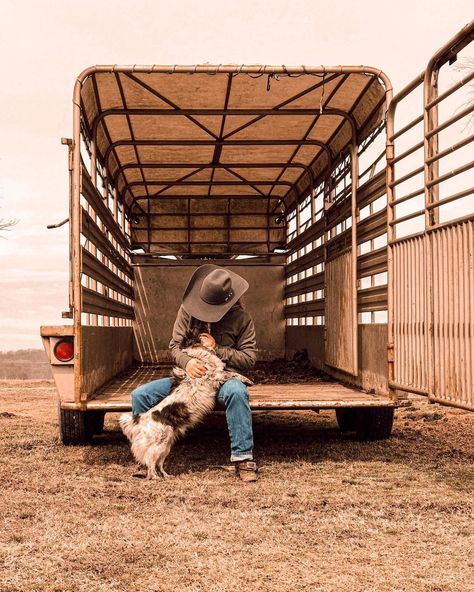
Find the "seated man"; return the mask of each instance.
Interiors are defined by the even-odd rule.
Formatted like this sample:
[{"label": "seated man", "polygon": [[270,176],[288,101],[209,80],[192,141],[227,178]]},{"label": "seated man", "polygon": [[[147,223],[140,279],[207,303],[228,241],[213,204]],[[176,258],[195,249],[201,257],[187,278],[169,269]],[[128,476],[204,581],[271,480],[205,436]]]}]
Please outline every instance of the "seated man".
[{"label": "seated man", "polygon": [[[249,284],[240,276],[230,271],[212,264],[205,264],[195,270],[184,293],[183,299],[174,324],[170,348],[175,364],[184,369],[191,378],[203,377],[207,368],[197,359],[191,358],[181,350],[180,346],[185,335],[191,331],[197,330],[204,346],[214,349],[217,355],[225,362],[227,367],[244,373],[255,364],[256,356],[255,327],[250,316],[243,308],[240,301],[241,296],[247,291]],[[235,463],[236,472],[242,481],[257,481],[257,469],[253,457],[253,440],[251,411],[249,405],[247,388],[240,380],[232,379],[224,383],[218,392],[217,399],[218,405],[225,409],[230,439],[231,453],[231,462]],[[132,410],[134,414],[143,413],[157,404],[170,393],[172,386],[172,378],[163,378],[138,387],[132,393]]]}]

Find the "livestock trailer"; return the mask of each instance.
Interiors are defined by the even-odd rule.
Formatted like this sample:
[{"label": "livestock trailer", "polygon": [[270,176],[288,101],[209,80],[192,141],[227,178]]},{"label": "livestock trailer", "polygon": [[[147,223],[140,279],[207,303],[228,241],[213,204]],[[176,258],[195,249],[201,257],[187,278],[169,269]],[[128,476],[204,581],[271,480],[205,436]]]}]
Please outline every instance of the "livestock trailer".
[{"label": "livestock trailer", "polygon": [[[244,302],[255,322],[260,361],[288,358],[305,349],[312,364],[331,379],[302,384],[257,385],[249,389],[252,410],[335,409],[341,429],[353,428],[366,440],[389,437],[395,409],[409,392],[427,396],[432,401],[473,409],[474,243],[472,102],[451,104],[473,82],[473,67],[455,70],[474,37],[472,22],[432,57],[423,73],[394,97],[391,81],[380,69],[361,66],[311,67],[211,65],[181,66],[94,66],[79,74],[73,91],[73,139],[63,139],[69,150],[70,196],[70,309],[62,314],[73,323],[40,329],[59,393],[60,430],[63,443],[85,443],[102,428],[104,413],[131,409],[130,394],[134,387],[170,372],[168,342],[184,288],[194,268],[208,261],[233,269],[251,284]],[[403,122],[400,114],[412,98],[411,117]]]}]

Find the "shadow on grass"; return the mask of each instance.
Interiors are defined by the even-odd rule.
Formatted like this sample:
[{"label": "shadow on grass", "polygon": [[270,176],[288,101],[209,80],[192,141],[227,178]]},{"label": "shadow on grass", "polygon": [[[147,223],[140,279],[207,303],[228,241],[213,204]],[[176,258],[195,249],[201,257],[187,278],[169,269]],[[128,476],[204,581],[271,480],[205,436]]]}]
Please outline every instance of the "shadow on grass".
[{"label": "shadow on grass", "polygon": [[[256,457],[261,464],[283,463],[296,461],[317,464],[324,461],[341,462],[353,461],[409,464],[424,471],[430,470],[448,460],[472,461],[470,455],[461,451],[442,447],[435,437],[418,429],[395,424],[393,435],[389,440],[373,442],[358,442],[353,434],[342,433],[338,428],[333,414],[325,413],[320,415],[310,412],[299,413],[291,412],[263,412],[254,414],[253,420]],[[228,464],[229,438],[224,414],[215,414],[207,418],[206,422],[191,432],[182,440],[176,443],[170,455],[169,465],[174,475],[190,471],[199,472],[208,470],[210,466]],[[114,429],[110,429],[101,436],[95,438],[91,446],[84,449],[84,462],[93,465],[123,463],[133,466],[134,462],[127,442],[117,426],[113,424]]]}]

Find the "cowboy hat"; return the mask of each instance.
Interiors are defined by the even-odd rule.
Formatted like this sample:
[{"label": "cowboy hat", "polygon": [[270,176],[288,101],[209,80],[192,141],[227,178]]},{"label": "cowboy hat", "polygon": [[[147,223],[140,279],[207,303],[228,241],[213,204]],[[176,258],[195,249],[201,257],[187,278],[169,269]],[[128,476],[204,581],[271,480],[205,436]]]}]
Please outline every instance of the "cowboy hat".
[{"label": "cowboy hat", "polygon": [[211,264],[206,264],[197,268],[191,277],[184,293],[182,303],[185,310],[193,317],[204,322],[218,322],[247,290],[249,286],[248,282],[240,276],[230,270]]}]

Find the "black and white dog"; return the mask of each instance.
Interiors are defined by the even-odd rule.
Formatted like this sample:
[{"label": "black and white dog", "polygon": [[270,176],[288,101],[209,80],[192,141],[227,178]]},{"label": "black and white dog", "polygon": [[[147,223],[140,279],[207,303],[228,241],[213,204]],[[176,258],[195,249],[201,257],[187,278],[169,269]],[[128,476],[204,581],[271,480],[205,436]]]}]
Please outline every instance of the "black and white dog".
[{"label": "black and white dog", "polygon": [[217,391],[223,383],[234,377],[248,385],[253,384],[249,379],[235,372],[225,370],[225,364],[215,355],[214,351],[203,346],[194,334],[184,340],[182,344],[183,351],[191,357],[199,359],[207,368],[207,372],[203,378],[192,379],[180,368],[174,368],[173,372],[174,384],[170,394],[158,404],[142,414],[136,416],[129,413],[122,414],[119,421],[122,430],[131,443],[131,450],[137,462],[147,467],[147,479],[156,479],[169,476],[162,467],[175,441],[200,422],[214,409]]}]

